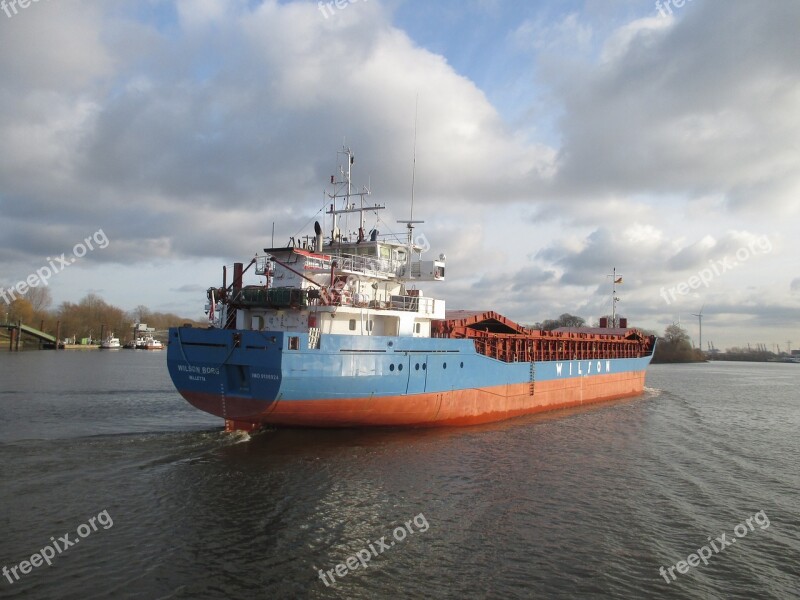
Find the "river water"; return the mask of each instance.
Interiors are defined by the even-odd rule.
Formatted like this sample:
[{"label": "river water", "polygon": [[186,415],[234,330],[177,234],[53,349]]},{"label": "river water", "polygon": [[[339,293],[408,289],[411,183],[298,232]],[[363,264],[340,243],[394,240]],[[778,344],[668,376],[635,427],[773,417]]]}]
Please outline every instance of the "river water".
[{"label": "river water", "polygon": [[222,433],[220,421],[191,407],[174,391],[165,367],[165,354],[123,350],[104,352],[30,352],[0,354],[0,568],[0,598],[607,598],[797,598],[800,581],[800,396],[800,365],[731,363],[651,366],[645,394],[638,398],[489,425],[457,429],[362,431],[271,430],[252,435]]}]

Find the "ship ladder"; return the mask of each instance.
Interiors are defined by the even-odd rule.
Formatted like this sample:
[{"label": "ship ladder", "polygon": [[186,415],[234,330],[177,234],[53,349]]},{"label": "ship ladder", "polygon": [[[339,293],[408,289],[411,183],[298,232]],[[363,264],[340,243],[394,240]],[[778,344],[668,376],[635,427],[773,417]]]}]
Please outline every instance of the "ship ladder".
[{"label": "ship ladder", "polygon": [[535,389],[535,362],[531,360],[530,367],[530,372],[529,395],[534,397]]}]

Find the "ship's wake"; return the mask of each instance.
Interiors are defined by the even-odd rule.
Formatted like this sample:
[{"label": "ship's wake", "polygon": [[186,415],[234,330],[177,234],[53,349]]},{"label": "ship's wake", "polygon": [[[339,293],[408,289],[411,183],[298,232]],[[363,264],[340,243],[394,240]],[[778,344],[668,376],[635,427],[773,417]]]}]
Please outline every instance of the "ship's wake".
[{"label": "ship's wake", "polygon": [[248,442],[252,439],[250,433],[245,431],[237,430],[238,431],[227,432],[223,432],[223,441],[228,442],[224,445],[235,445]]}]

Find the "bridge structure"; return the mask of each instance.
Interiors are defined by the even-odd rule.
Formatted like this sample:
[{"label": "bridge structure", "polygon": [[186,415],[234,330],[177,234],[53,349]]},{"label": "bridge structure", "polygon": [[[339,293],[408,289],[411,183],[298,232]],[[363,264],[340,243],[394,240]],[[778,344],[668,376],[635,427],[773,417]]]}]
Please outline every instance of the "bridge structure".
[{"label": "bridge structure", "polygon": [[[9,351],[18,351],[20,347],[21,336],[24,334],[39,341],[40,346],[45,343],[52,344],[54,348],[58,349],[57,337],[21,323],[22,322],[10,323],[0,324],[0,329],[6,329],[9,333]],[[60,330],[60,322],[58,328]]]}]

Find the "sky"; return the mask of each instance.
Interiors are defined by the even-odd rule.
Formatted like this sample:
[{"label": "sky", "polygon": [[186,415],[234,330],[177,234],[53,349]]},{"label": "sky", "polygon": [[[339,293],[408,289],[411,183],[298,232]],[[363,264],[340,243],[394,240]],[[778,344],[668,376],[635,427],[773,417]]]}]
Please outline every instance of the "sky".
[{"label": "sky", "polygon": [[647,0],[356,0],[325,3],[264,0],[48,0],[21,6],[0,3],[0,289],[30,278],[47,282],[56,305],[93,293],[127,310],[139,305],[201,319],[207,287],[220,285],[222,265],[244,262],[271,245],[274,222],[276,246],[314,231],[343,144],[355,152],[354,184],[371,189],[370,201],[388,206],[376,224],[381,233],[402,232],[397,220],[409,217],[413,177],[415,230],[431,244],[429,259],[447,254],[447,281],[425,285],[424,294],[445,299],[449,308],[494,310],[526,325],[569,312],[593,321],[610,312],[612,269],[620,276],[618,311],[633,325],[658,331],[677,321],[699,343],[697,312],[703,311],[703,341],[719,348],[760,344],[800,347],[800,269],[797,240],[800,226],[800,4],[795,0],[654,2]]}]

